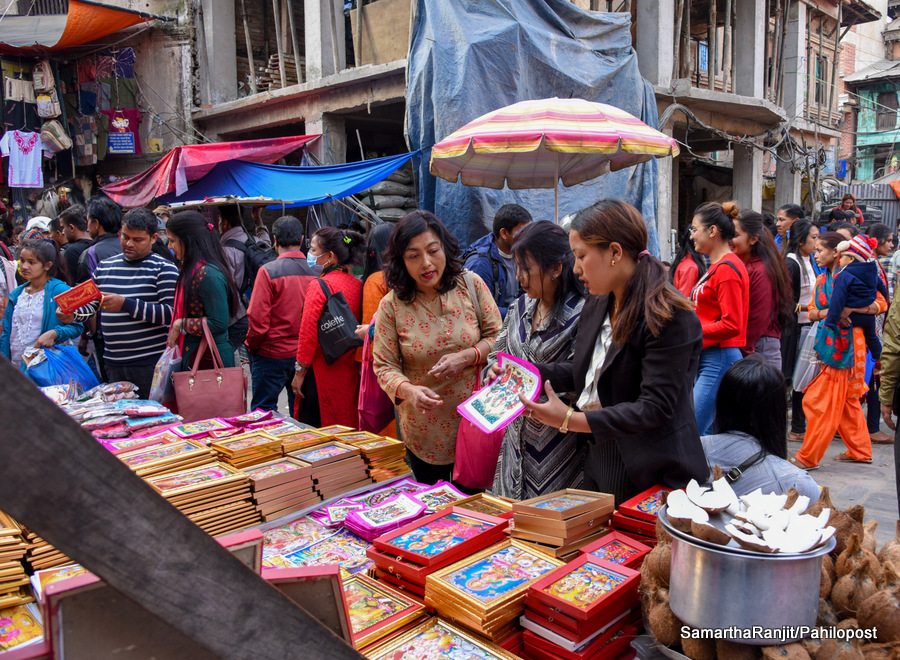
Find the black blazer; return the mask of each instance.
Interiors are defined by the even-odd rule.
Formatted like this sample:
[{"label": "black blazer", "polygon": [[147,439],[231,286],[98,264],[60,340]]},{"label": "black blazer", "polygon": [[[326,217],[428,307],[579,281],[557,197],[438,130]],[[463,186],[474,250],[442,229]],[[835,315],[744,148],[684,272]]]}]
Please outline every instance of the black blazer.
[{"label": "black blazer", "polygon": [[[625,344],[611,343],[598,381],[598,393],[603,409],[586,413],[592,432],[589,448],[612,440],[616,443],[636,493],[661,483],[674,488],[683,488],[692,477],[702,483],[708,479],[709,471],[697,428],[693,404],[693,388],[703,341],[700,321],[692,310],[678,309],[658,337],[653,337],[642,318]],[[556,391],[582,392],[596,343],[607,310],[608,296],[588,296],[581,314],[572,362],[538,365],[543,379],[548,379]],[[597,468],[589,453],[585,474],[592,480]]]}]

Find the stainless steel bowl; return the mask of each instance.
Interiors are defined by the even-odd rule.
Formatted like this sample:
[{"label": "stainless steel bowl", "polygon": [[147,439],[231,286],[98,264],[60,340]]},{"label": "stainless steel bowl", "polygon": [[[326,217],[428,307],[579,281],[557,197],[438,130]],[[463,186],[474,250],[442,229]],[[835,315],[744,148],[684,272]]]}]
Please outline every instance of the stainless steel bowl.
[{"label": "stainless steel bowl", "polygon": [[694,628],[722,630],[722,638],[749,644],[768,645],[795,641],[807,634],[802,628],[815,626],[818,610],[822,557],[835,547],[835,539],[810,552],[790,555],[741,551],[723,546],[713,547],[670,526],[663,507],[660,513],[661,523],[673,538],[669,601],[673,613],[686,624]]}]

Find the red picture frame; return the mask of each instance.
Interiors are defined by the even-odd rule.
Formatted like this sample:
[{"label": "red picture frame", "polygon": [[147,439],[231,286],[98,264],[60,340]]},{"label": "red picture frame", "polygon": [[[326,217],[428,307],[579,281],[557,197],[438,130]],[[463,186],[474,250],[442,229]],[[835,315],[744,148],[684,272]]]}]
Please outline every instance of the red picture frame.
[{"label": "red picture frame", "polygon": [[623,605],[635,597],[640,580],[640,573],[632,569],[598,559],[590,555],[583,555],[548,574],[530,586],[527,593],[527,601],[537,601],[579,620],[591,620],[605,612],[613,613],[624,609]]},{"label": "red picture frame", "polygon": [[414,599],[424,605],[425,590],[423,586],[410,582],[395,574],[391,574],[376,568],[374,572],[376,578],[389,584],[401,591],[406,596]]},{"label": "red picture frame", "polygon": [[617,512],[612,515],[609,525],[614,529],[622,530],[650,538],[655,540],[655,523],[648,522],[640,519],[632,518],[621,513]]},{"label": "red picture frame", "polygon": [[663,495],[672,491],[672,489],[665,486],[657,485],[650,488],[621,504],[617,509],[621,514],[647,521],[654,523],[658,516],[658,512],[663,503]]},{"label": "red picture frame", "polygon": [[[474,553],[502,539],[510,521],[504,519],[452,506],[409,523],[395,530],[380,536],[374,540],[373,545],[384,553],[399,556],[421,565],[434,569],[448,565],[458,559]],[[469,538],[456,543],[436,553],[432,544],[417,537],[415,533],[427,528],[434,527],[435,531],[448,529],[440,526],[443,520],[472,520],[489,525]],[[418,552],[410,546],[427,543],[426,552]]]},{"label": "red picture frame", "polygon": [[[392,587],[383,581],[377,581],[361,573],[351,576],[343,582],[344,590],[354,647],[361,648],[379,640],[425,615],[424,605],[400,590]],[[389,605],[398,611],[373,623],[364,624],[359,621],[360,599],[356,597],[359,593],[368,594],[382,607]],[[366,607],[368,603],[362,603],[362,608]],[[361,629],[354,629],[354,623]]]},{"label": "red picture frame", "polygon": [[624,625],[602,635],[583,649],[577,652],[572,652],[555,645],[529,630],[523,633],[523,648],[532,660],[597,660],[616,660],[627,651],[632,639],[637,636],[637,631],[632,625]]},{"label": "red picture frame", "polygon": [[638,571],[644,558],[652,549],[648,546],[621,532],[613,531],[590,544],[579,549],[582,554],[588,554],[611,563],[624,566]]}]

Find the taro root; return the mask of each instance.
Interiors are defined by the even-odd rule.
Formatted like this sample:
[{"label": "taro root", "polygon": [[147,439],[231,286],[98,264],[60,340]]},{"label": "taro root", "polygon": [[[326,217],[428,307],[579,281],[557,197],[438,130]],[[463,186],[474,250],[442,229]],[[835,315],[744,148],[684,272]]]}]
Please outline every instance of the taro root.
[{"label": "taro root", "polygon": [[685,655],[693,660],[716,660],[716,644],[715,640],[709,639],[697,639],[689,637],[681,639],[682,650]]},{"label": "taro root", "polygon": [[900,642],[900,586],[890,590],[884,589],[864,600],[859,608],[857,618],[862,628],[875,628],[877,632],[877,640],[883,643],[892,642]]},{"label": "taro root", "polygon": [[868,523],[864,524],[864,536],[862,540],[862,548],[874,554],[876,551],[877,544],[875,536],[875,531],[878,525],[878,522],[873,520]]},{"label": "taro root", "polygon": [[829,598],[833,586],[836,579],[836,575],[833,561],[829,555],[823,556],[820,587],[820,598]]},{"label": "taro root", "polygon": [[877,591],[877,586],[870,574],[866,565],[862,564],[851,573],[839,578],[832,589],[831,601],[837,614],[842,618],[848,618],[856,615],[862,603]]},{"label": "taro root", "polygon": [[861,650],[857,647],[844,640],[830,639],[825,639],[822,643],[816,655],[815,660],[865,660],[864,656]]},{"label": "taro root", "polygon": [[829,627],[838,625],[839,620],[831,601],[824,598],[820,598],[816,624],[819,627]]},{"label": "taro root", "polygon": [[861,537],[856,534],[851,534],[844,551],[838,556],[835,562],[835,569],[837,577],[842,577],[854,571],[857,567],[864,565],[875,583],[879,584],[883,577],[883,569],[876,556],[871,551],[863,549]]},{"label": "taro root", "polygon": [[759,646],[744,644],[727,640],[718,640],[716,643],[716,649],[717,657],[721,660],[758,660],[763,656]]},{"label": "taro root", "polygon": [[810,656],[801,644],[796,643],[766,647],[762,647],[762,653],[764,660],[774,660],[778,659],[797,660],[811,660]]},{"label": "taro root", "polygon": [[845,511],[835,511],[830,518],[829,524],[834,527],[836,531],[834,535],[836,540],[836,546],[833,552],[834,556],[839,556],[846,546],[850,538],[854,534],[858,535],[860,539],[863,537],[864,531],[862,522],[866,511],[862,505],[856,505]]},{"label": "taro root", "polygon": [[900,520],[898,520],[897,526],[895,534],[895,538],[886,543],[878,554],[878,559],[884,564],[891,561],[895,566],[900,567]]}]

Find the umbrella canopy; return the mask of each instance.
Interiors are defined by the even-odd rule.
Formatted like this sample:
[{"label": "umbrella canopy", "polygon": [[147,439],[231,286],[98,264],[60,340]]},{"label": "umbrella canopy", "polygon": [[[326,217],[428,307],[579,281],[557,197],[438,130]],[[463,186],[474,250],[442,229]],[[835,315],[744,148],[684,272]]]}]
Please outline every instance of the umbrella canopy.
[{"label": "umbrella canopy", "polygon": [[678,155],[679,149],[674,139],[652,128],[630,114],[613,106],[584,100],[552,98],[520,102],[486,114],[460,128],[433,147],[430,168],[432,174],[452,182],[459,180],[465,185],[501,189],[506,185],[511,189],[556,188],[560,179],[568,187],[594,178],[602,174],[632,166],[652,158]]}]

